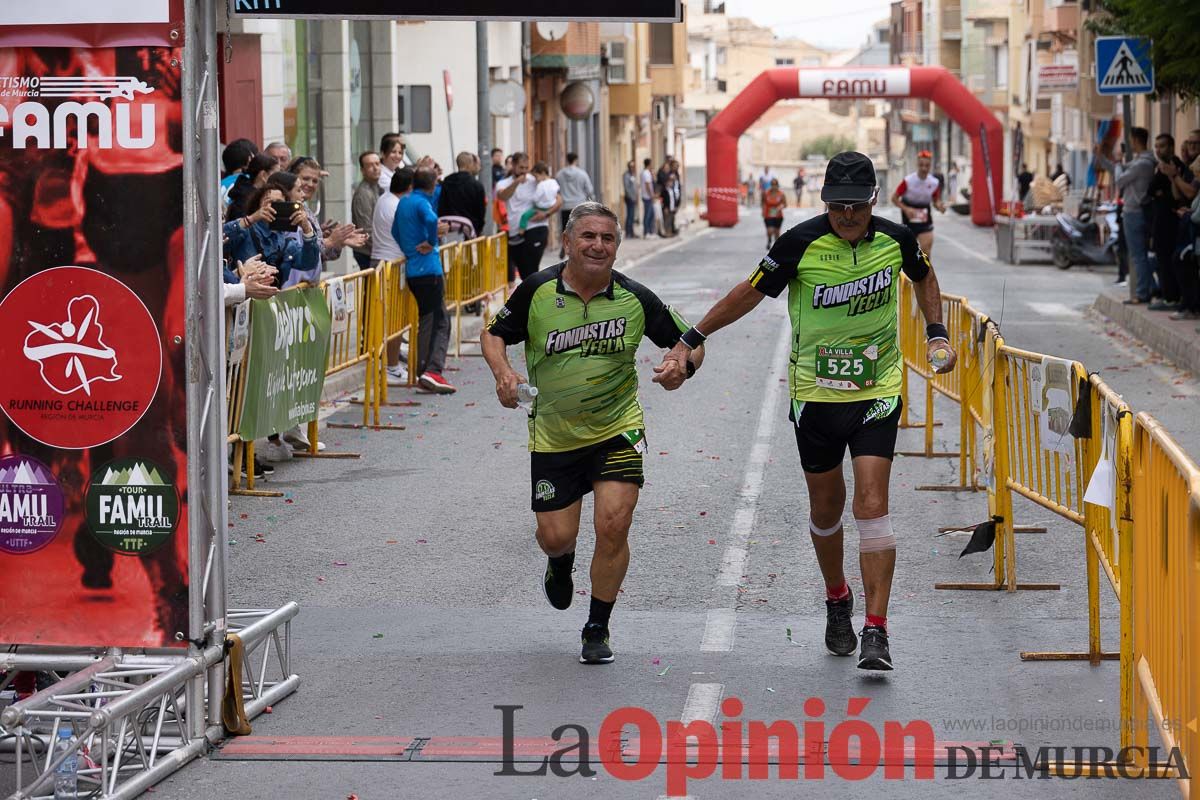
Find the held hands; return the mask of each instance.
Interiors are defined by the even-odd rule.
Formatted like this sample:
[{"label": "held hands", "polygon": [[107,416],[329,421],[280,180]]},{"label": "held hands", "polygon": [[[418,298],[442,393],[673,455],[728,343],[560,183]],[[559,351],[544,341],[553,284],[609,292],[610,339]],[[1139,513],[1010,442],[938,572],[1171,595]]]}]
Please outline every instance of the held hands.
[{"label": "held hands", "polygon": [[518,394],[517,389],[519,384],[526,382],[526,378],[510,369],[507,373],[497,377],[496,390],[500,404],[505,408],[514,409],[518,407]]},{"label": "held hands", "polygon": [[662,363],[654,368],[655,375],[652,382],[661,384],[666,390],[671,391],[679,388],[687,378],[687,361],[691,350],[681,342],[665,354]]},{"label": "held hands", "polygon": [[944,339],[937,338],[927,341],[927,360],[932,366],[935,354],[939,351],[945,351],[948,355],[948,361],[940,368],[933,369],[937,373],[949,373],[954,367],[957,360],[957,355],[955,351],[948,341]]}]

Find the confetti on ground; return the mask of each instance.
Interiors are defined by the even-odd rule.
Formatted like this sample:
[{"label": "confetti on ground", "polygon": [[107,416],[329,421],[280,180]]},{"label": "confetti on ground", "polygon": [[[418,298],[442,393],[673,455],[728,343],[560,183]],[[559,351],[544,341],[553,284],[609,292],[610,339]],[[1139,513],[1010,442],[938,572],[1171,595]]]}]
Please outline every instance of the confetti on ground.
[{"label": "confetti on ground", "polygon": [[335,561],[331,563],[335,566],[348,566],[348,563],[344,561]]},{"label": "confetti on ground", "polygon": [[326,578],[323,576],[318,576],[317,579],[318,582],[325,582]]},{"label": "confetti on ground", "polygon": [[587,596],[587,590],[583,589],[578,589],[580,590],[576,590],[576,594],[583,596]]},{"label": "confetti on ground", "polygon": [[654,665],[660,665],[661,662],[659,658],[655,658],[650,662]]},{"label": "confetti on ground", "polygon": [[659,454],[660,456],[664,456],[669,454],[669,451],[660,451]]},{"label": "confetti on ground", "polygon": [[709,539],[708,542],[708,544],[713,545],[717,544],[715,539]]},{"label": "confetti on ground", "polygon": [[384,634],[382,633],[377,633],[373,634],[373,639],[380,639],[384,638]]},{"label": "confetti on ground", "polygon": [[396,540],[386,540],[385,544],[396,544],[399,542]]},{"label": "confetti on ground", "polygon": [[428,540],[424,539],[418,539],[417,538],[416,543],[421,544],[426,544]]},{"label": "confetti on ground", "polygon": [[273,706],[268,705],[264,709],[264,713],[271,714],[273,713]]},{"label": "confetti on ground", "polygon": [[661,677],[665,676],[669,671],[671,668],[670,664],[666,667],[662,670],[663,671],[658,672],[658,676]]},{"label": "confetti on ground", "polygon": [[771,693],[775,693],[775,691],[774,689],[770,687],[766,687],[766,691]]},{"label": "confetti on ground", "polygon": [[239,515],[240,519],[245,520],[249,518],[249,515],[246,513],[242,513]]},{"label": "confetti on ground", "polygon": [[294,504],[294,500],[290,498],[286,498],[284,502],[287,504]]}]

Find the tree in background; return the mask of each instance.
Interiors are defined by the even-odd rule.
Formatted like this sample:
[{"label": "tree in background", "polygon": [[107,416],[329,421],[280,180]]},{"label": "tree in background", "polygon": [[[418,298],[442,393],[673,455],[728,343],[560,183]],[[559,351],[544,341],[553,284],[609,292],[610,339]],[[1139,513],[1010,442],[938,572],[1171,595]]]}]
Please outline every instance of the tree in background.
[{"label": "tree in background", "polygon": [[1169,90],[1181,98],[1194,102],[1200,100],[1200,49],[1197,45],[1200,28],[1200,4],[1194,0],[1095,0],[1094,7],[1098,13],[1088,20],[1088,27],[1099,35],[1126,35],[1147,37],[1153,40],[1152,56],[1155,68],[1156,90]]},{"label": "tree in background", "polygon": [[801,158],[805,158],[811,155],[821,155],[828,159],[832,157],[838,153],[855,149],[856,143],[852,138],[844,136],[828,135],[822,135],[807,142],[801,149]]}]

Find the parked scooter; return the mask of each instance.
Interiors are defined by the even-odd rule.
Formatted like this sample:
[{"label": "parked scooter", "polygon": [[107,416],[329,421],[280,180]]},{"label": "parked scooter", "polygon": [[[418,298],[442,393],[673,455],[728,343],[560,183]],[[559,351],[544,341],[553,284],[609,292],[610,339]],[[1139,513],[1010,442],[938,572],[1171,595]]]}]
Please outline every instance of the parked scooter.
[{"label": "parked scooter", "polygon": [[[1086,201],[1081,205],[1079,216],[1075,217],[1065,213],[1055,214],[1059,226],[1054,232],[1052,243],[1053,264],[1064,271],[1074,265],[1113,265],[1118,263],[1118,226],[1116,205],[1106,203],[1096,206],[1094,214],[1090,203]],[[1107,236],[1101,242],[1100,225],[1095,217],[1102,214],[1107,224]]]}]

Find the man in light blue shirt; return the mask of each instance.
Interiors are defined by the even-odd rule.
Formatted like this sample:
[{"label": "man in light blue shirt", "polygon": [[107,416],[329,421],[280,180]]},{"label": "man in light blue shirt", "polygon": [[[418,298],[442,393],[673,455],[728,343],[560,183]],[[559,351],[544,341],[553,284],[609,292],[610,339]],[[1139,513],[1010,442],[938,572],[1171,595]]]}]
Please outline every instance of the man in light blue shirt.
[{"label": "man in light blue shirt", "polygon": [[[566,157],[567,166],[560,170],[555,177],[559,184],[562,200],[562,205],[560,211],[560,240],[571,212],[575,207],[583,203],[594,199],[594,188],[590,177],[586,171],[578,166],[578,155],[574,152],[569,152]],[[565,250],[563,245],[560,241],[560,258],[565,258]]]},{"label": "man in light blue shirt", "polygon": [[438,243],[438,218],[433,209],[433,195],[436,185],[436,173],[430,168],[420,168],[413,175],[413,191],[400,199],[392,225],[392,235],[405,257],[406,282],[418,305],[418,356],[417,369],[419,385],[428,391],[448,394],[457,391],[443,376],[450,331],[450,321],[445,309],[445,283]]}]

